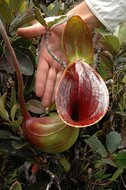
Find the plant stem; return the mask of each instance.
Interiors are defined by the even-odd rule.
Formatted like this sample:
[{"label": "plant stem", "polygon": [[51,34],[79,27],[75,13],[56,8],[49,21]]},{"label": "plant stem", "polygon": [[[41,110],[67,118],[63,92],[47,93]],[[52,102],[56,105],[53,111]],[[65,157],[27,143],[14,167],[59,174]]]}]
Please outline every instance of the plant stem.
[{"label": "plant stem", "polygon": [[22,115],[24,120],[27,120],[25,119],[29,118],[29,114],[28,114],[25,101],[24,96],[24,89],[23,78],[20,70],[18,61],[14,51],[12,47],[7,34],[4,27],[2,22],[0,18],[0,32],[1,34],[6,47],[7,48],[13,62],[15,68],[18,84],[18,100],[20,104],[21,108]]}]

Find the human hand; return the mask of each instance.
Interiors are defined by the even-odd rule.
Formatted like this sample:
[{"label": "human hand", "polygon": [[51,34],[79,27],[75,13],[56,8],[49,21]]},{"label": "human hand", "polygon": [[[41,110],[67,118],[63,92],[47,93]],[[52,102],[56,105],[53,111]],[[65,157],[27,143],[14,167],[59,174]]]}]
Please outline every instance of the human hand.
[{"label": "human hand", "polygon": [[[63,68],[53,59],[47,51],[46,47],[45,46],[45,39],[43,38],[40,51],[38,66],[36,73],[36,80],[35,85],[36,95],[42,99],[42,103],[45,107],[49,107],[50,103],[54,101],[55,91],[58,83],[61,77],[63,72]],[[95,27],[101,26],[100,22],[92,12],[87,5],[85,1],[84,1],[78,5],[68,12],[67,15],[72,15],[76,14],[80,16],[85,22],[92,31],[93,31]],[[53,52],[61,61],[65,61],[65,56],[61,47],[61,35],[64,29],[65,25],[65,23],[56,27],[51,31],[51,35],[49,39],[49,44]],[[46,32],[44,27],[40,24],[38,23],[26,28],[19,28],[17,32],[20,36],[28,38],[36,37],[42,35]],[[55,17],[47,17],[47,22],[51,21],[55,19]]]},{"label": "human hand", "polygon": [[[48,52],[45,45],[45,38],[43,38],[41,44],[40,52],[39,57],[38,65],[36,73],[36,77],[35,86],[36,95],[41,98],[43,106],[48,107],[54,100],[56,88],[59,81],[61,77],[63,72],[63,68],[58,62],[54,60]],[[52,51],[61,61],[65,61],[65,56],[63,51],[61,47],[61,36],[62,32],[64,29],[64,24],[58,26],[51,30],[51,33],[48,40],[49,40],[49,47],[50,45]],[[39,36],[45,34],[45,29],[41,24],[37,23],[33,25],[28,27],[23,28],[19,28],[17,31],[18,35],[19,35],[26,38],[31,38]],[[52,19],[53,18],[48,18],[48,21]]]}]

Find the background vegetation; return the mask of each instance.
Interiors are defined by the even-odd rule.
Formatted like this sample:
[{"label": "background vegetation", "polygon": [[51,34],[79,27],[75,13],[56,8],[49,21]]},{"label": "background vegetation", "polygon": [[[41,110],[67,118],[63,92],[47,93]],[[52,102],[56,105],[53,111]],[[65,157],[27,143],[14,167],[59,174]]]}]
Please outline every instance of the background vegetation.
[{"label": "background vegetation", "polygon": [[[117,28],[113,35],[104,29],[99,29],[93,33],[94,47],[94,66],[106,82],[110,95],[110,103],[108,111],[104,118],[98,123],[93,126],[80,130],[79,138],[73,147],[61,154],[46,154],[32,147],[25,140],[22,135],[20,126],[22,122],[22,118],[19,105],[17,99],[17,86],[15,72],[10,60],[8,53],[3,43],[2,37],[0,35],[0,161],[0,190],[47,190],[49,189],[60,190],[121,190],[126,189],[126,103],[126,23],[121,23]],[[35,0],[0,0],[0,17],[4,23],[7,32],[20,64],[21,70],[23,75],[25,92],[25,97],[29,111],[32,116],[42,116],[56,112],[54,104],[51,106],[49,112],[43,108],[39,99],[35,96],[34,87],[34,79],[38,56],[39,48],[41,37],[29,40],[23,39],[16,35],[16,31],[18,27],[31,24],[36,18],[39,19],[42,12],[44,17],[64,14],[78,2],[71,0],[67,1]]]}]

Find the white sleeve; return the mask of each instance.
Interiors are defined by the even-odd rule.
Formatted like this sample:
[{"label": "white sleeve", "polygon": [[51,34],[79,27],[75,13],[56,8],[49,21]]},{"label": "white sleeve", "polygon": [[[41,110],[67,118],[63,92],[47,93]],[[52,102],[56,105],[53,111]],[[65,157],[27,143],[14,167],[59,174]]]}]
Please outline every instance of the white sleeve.
[{"label": "white sleeve", "polygon": [[113,32],[116,26],[120,23],[126,21],[126,0],[85,0],[86,3],[91,10],[94,14],[100,21],[109,31]]}]

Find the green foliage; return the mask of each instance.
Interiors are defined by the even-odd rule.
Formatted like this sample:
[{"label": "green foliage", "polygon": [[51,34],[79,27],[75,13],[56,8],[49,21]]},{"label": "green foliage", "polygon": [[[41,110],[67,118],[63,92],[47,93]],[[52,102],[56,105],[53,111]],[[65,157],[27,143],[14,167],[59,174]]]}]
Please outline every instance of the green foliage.
[{"label": "green foliage", "polygon": [[126,167],[126,158],[125,160],[126,156],[125,158],[126,154],[126,151],[125,150],[123,151],[118,153],[116,159],[116,163],[118,167],[125,169]]},{"label": "green foliage", "polygon": [[[20,67],[22,74],[27,75],[33,75],[33,65],[30,58],[20,50],[16,48],[14,48],[16,55],[20,65]],[[9,63],[13,65],[12,63],[11,56],[10,54],[9,56],[9,53],[5,47],[3,50],[5,56]]]},{"label": "green foliage", "polygon": [[21,12],[22,12],[24,8],[26,5],[26,4],[25,0],[19,0],[18,2],[15,0],[7,1],[9,0],[0,0],[0,14],[2,18],[8,26],[9,25],[10,25],[13,20],[14,20],[15,16],[16,16]]},{"label": "green foliage", "polygon": [[46,6],[42,4],[41,7],[47,18],[47,16],[52,16],[57,15],[55,16],[62,15],[63,15],[65,11],[66,10],[64,6],[61,2],[61,1],[56,0],[52,3],[51,3],[47,6]]},{"label": "green foliage", "polygon": [[37,19],[39,23],[40,21],[41,25],[44,25],[42,26],[47,27],[47,25],[39,9],[35,7],[34,10],[35,16],[36,14],[36,19]]},{"label": "green foliage", "polygon": [[1,99],[0,102],[0,106],[1,110],[0,108],[0,114],[3,119],[7,121],[9,121],[9,115],[6,109],[5,108],[3,103]]},{"label": "green foliage", "polygon": [[118,133],[114,131],[110,132],[108,135],[107,133],[106,140],[106,146],[110,154],[111,154],[116,151],[116,150],[119,146],[121,143],[122,139],[119,133]]},{"label": "green foliage", "polygon": [[104,163],[109,164],[116,167],[116,164],[113,162],[115,158],[116,154],[116,152],[114,151],[118,150],[119,147],[121,143],[122,139],[120,135],[120,134],[115,131],[111,131],[110,133],[106,135],[106,142],[105,147],[95,134],[88,139],[85,140],[85,141],[90,147],[93,151],[100,154],[101,158]]},{"label": "green foliage", "polygon": [[126,37],[125,31],[126,29],[126,22],[121,23],[118,27],[117,25],[117,28],[115,32],[115,34],[118,38],[120,43],[121,44],[125,43]]},{"label": "green foliage", "polygon": [[15,182],[14,182],[12,186],[11,186],[9,190],[22,190],[21,184],[17,181]]},{"label": "green foliage", "polygon": [[66,172],[70,172],[69,171],[71,167],[70,163],[65,157],[61,157],[60,159],[59,157],[59,161],[60,163],[63,167]]},{"label": "green foliage", "polygon": [[86,140],[85,141],[90,147],[93,151],[95,151],[101,155],[103,157],[107,157],[107,152],[105,148],[101,142],[96,136],[97,135],[93,135],[93,136]]}]

